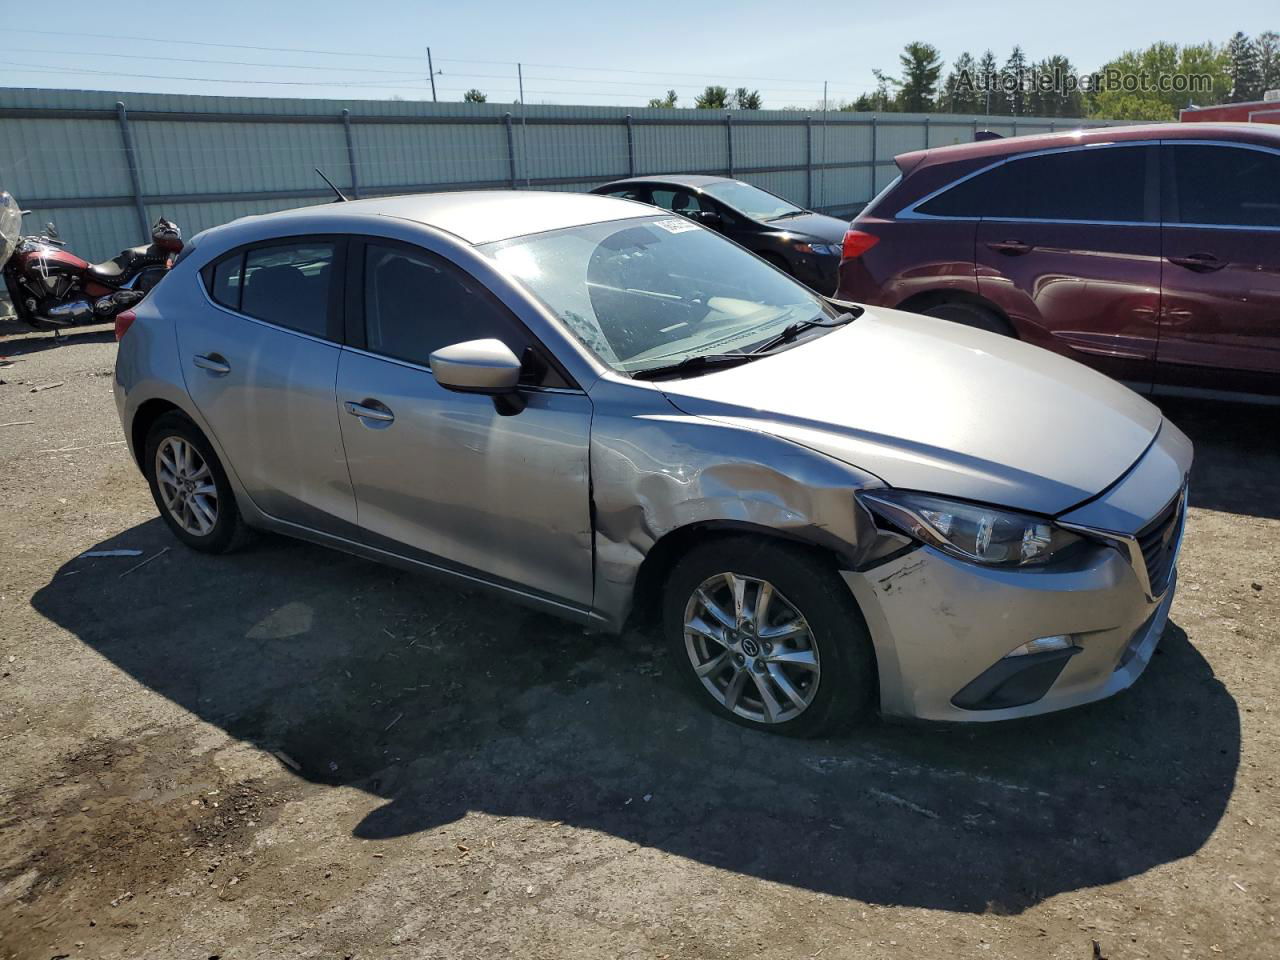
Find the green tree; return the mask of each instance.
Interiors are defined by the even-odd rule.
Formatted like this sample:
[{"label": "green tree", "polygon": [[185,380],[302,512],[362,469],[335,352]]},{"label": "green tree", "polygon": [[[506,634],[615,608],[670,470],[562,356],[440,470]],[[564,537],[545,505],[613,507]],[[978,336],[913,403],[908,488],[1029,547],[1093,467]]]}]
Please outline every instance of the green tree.
[{"label": "green tree", "polygon": [[982,108],[983,96],[978,87],[978,64],[968,52],[963,52],[954,62],[945,82],[939,98],[939,107],[951,113],[976,113]]},{"label": "green tree", "polygon": [[465,92],[463,98],[463,102],[478,103],[482,103],[487,102],[487,95],[478,89],[472,88]]},{"label": "green tree", "polygon": [[[1075,78],[1075,69],[1067,57],[1055,54],[1033,65],[1032,71],[1037,80],[1037,85],[1028,92],[1027,113],[1034,116],[1061,117],[1080,117],[1084,115],[1084,104],[1082,91],[1072,85]],[[1043,89],[1040,83],[1049,82]]]},{"label": "green tree", "polygon": [[[1145,74],[1150,78],[1149,89],[1130,91],[1105,87],[1090,95],[1089,114],[1100,118],[1139,120],[1172,120],[1177,118],[1178,110],[1194,101],[1201,104],[1219,102],[1231,88],[1225,52],[1211,43],[1190,45],[1179,48],[1176,44],[1161,42],[1139,51],[1127,51],[1103,66],[1099,72],[1104,78],[1109,71],[1123,76]],[[1172,85],[1163,79],[1178,75],[1207,77],[1211,89],[1201,92],[1186,90],[1159,90],[1159,85]]]},{"label": "green tree", "polygon": [[732,99],[733,105],[742,110],[760,110],[762,105],[762,100],[761,96],[757,90],[752,91],[744,87],[740,87],[735,90]]},{"label": "green tree", "polygon": [[1255,43],[1262,89],[1264,93],[1269,90],[1280,89],[1280,35],[1273,31],[1268,31],[1261,34],[1256,38]]},{"label": "green tree", "polygon": [[981,79],[978,95],[984,113],[991,114],[993,109],[1000,111],[1000,102],[1002,95],[995,85],[998,81],[999,70],[997,61],[993,52],[988,48],[978,63],[978,74]]},{"label": "green tree", "polygon": [[674,89],[669,89],[665,97],[659,98],[651,98],[648,103],[648,107],[655,108],[673,108],[677,106],[678,96]]},{"label": "green tree", "polygon": [[899,58],[902,69],[901,80],[891,81],[898,89],[898,104],[900,109],[906,112],[917,113],[931,112],[934,108],[938,90],[938,81],[944,64],[937,48],[927,43],[913,42],[906,45]]},{"label": "green tree", "polygon": [[719,85],[708,85],[701,94],[697,95],[695,99],[695,106],[699,109],[726,109],[729,105],[729,92],[726,87]]},{"label": "green tree", "polygon": [[1027,111],[1027,95],[1023,85],[1029,71],[1028,62],[1024,51],[1016,44],[1001,70],[1004,81],[1003,96],[1003,113],[1014,116],[1026,115]]},{"label": "green tree", "polygon": [[1228,70],[1231,81],[1231,85],[1226,102],[1246,102],[1260,99],[1262,94],[1262,78],[1260,74],[1258,51],[1251,39],[1242,32],[1236,32],[1228,42],[1226,52],[1229,63]]}]

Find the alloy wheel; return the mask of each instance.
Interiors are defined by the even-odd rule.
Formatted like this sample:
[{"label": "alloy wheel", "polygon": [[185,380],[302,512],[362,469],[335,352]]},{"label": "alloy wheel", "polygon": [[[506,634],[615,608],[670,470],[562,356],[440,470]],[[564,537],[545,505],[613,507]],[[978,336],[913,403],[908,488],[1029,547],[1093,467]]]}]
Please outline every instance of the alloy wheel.
[{"label": "alloy wheel", "polygon": [[198,449],[188,440],[180,436],[172,435],[165,438],[159,445],[156,452],[155,474],[162,500],[172,519],[185,531],[194,536],[206,536],[212,532],[218,520],[218,493],[211,470]]},{"label": "alloy wheel", "polygon": [[686,604],[684,623],[685,647],[695,672],[709,693],[734,714],[761,723],[774,724],[794,720],[812,704],[820,681],[819,651],[808,623],[799,610],[768,581],[725,572],[706,579],[693,593]]}]

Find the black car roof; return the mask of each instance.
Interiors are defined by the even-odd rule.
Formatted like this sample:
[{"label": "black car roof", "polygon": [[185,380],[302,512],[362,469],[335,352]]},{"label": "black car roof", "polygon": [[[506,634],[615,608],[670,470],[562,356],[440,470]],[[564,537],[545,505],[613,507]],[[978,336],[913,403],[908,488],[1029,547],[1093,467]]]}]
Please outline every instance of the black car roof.
[{"label": "black car roof", "polygon": [[595,193],[632,185],[652,184],[659,183],[682,187],[698,189],[714,183],[727,182],[735,182],[732,178],[720,176],[689,174],[657,174],[633,177],[616,180],[593,189]]}]

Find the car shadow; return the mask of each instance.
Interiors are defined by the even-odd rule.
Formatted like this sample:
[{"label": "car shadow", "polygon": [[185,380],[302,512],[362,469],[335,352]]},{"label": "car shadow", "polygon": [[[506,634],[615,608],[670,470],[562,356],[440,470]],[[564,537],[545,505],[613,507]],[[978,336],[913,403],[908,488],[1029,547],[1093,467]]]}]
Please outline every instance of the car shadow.
[{"label": "car shadow", "polygon": [[868,902],[972,912],[1019,912],[1057,893],[1114,882],[1195,853],[1222,819],[1241,757],[1238,706],[1182,630],[1171,624],[1145,676],[1126,694],[1076,711],[1019,722],[969,726],[876,723],[837,741],[798,741],[752,732],[710,715],[678,683],[677,664],[650,635],[600,636],[486,596],[304,544],[266,536],[241,554],[212,558],[178,547],[158,519],[110,538],[100,548],[136,547],[155,560],[121,578],[134,560],[75,558],[32,598],[33,607],[141,683],[238,739],[269,750],[308,782],[354,786],[387,801],[350,828],[353,836],[376,842],[451,823],[470,811],[533,818],[596,830],[712,866],[802,888]]},{"label": "car shadow", "polygon": [[114,341],[114,325],[95,325],[83,327],[72,327],[61,330],[43,330],[14,319],[0,321],[0,355],[14,357],[38,353],[73,343],[109,343]]},{"label": "car shadow", "polygon": [[1255,405],[1181,398],[1160,398],[1158,402],[1165,415],[1184,431],[1196,446],[1190,486],[1190,506],[1269,519],[1280,519],[1280,406]]}]

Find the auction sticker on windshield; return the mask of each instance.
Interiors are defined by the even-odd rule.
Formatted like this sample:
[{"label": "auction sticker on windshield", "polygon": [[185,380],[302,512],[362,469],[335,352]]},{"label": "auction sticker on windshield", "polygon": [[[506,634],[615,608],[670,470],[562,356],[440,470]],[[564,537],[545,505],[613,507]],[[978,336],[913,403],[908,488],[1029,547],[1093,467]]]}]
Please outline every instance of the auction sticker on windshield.
[{"label": "auction sticker on windshield", "polygon": [[682,218],[672,218],[663,220],[655,221],[655,225],[665,230],[670,233],[675,234],[698,229],[697,224]]}]

